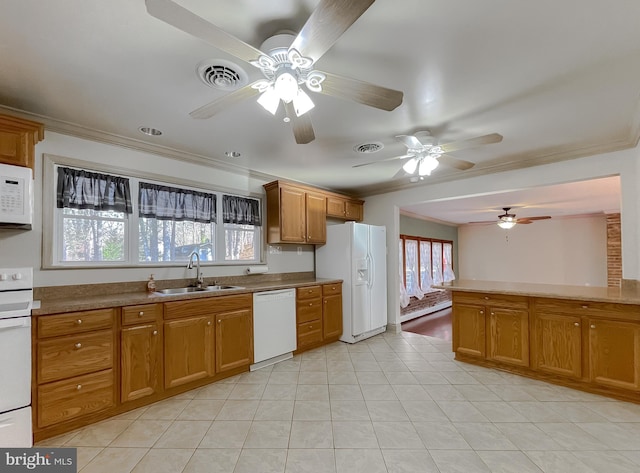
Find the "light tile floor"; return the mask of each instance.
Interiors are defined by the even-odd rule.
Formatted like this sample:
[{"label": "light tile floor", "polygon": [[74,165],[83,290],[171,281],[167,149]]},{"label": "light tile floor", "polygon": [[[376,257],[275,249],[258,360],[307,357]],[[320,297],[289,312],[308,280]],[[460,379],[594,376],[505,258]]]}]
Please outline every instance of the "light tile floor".
[{"label": "light tile floor", "polygon": [[245,373],[40,443],[39,445],[77,447],[81,472],[226,473],[464,473],[485,472],[508,473],[616,473],[640,471],[640,406],[454,361],[450,342],[405,332],[398,334],[385,333],[353,345],[338,342],[255,372]]}]

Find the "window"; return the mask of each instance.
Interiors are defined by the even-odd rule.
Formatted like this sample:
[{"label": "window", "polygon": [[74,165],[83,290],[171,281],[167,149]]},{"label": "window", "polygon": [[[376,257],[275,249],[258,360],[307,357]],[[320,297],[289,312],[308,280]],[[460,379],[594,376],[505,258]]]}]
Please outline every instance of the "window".
[{"label": "window", "polygon": [[400,269],[407,293],[421,297],[421,293],[428,290],[433,285],[439,285],[454,279],[452,255],[453,242],[404,235],[400,235]]},{"label": "window", "polygon": [[202,262],[218,263],[247,262],[261,262],[261,202],[257,199],[148,181],[139,178],[112,175],[49,163],[56,176],[56,211],[50,225],[53,229],[53,252],[47,251],[52,266],[119,266],[183,264],[196,251]]}]

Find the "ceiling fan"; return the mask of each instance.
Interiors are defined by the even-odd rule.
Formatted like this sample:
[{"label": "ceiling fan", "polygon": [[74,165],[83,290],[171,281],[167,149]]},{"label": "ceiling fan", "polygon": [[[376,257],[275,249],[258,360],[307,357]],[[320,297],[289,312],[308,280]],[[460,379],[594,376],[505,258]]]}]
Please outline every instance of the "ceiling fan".
[{"label": "ceiling fan", "polygon": [[352,167],[360,167],[393,160],[407,160],[393,178],[409,175],[412,181],[416,181],[431,173],[440,163],[462,170],[470,169],[475,163],[456,158],[445,153],[487,144],[502,142],[502,135],[494,133],[456,142],[438,145],[429,131],[421,131],[411,135],[399,135],[394,137],[407,147],[407,154],[393,157],[373,162],[357,164]]},{"label": "ceiling fan", "polygon": [[324,55],[339,38],[376,0],[321,0],[297,36],[289,35],[292,40],[290,44],[277,46],[264,52],[238,39],[171,0],[145,0],[147,10],[150,15],[202,40],[260,69],[264,77],[191,112],[192,117],[202,119],[209,118],[236,103],[259,94],[258,102],[274,116],[282,100],[286,114],[285,121],[291,122],[297,144],[305,144],[314,140],[315,136],[311,121],[307,112],[314,107],[313,101],[303,89],[303,85],[310,91],[356,102],[379,109],[390,111],[399,106],[404,98],[402,92],[339,75],[313,69],[313,65]]},{"label": "ceiling fan", "polygon": [[530,224],[537,220],[541,220],[550,219],[552,216],[540,216],[520,218],[516,218],[516,214],[510,214],[511,207],[503,207],[504,214],[500,214],[497,221],[468,222],[471,224],[490,224],[497,223],[498,226],[504,229],[508,229],[512,228],[517,224]]}]

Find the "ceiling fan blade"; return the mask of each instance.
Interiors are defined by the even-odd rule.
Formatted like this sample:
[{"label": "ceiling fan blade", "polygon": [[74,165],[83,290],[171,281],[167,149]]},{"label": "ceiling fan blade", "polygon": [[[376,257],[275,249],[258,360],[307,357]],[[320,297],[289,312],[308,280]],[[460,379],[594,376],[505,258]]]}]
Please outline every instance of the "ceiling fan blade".
[{"label": "ceiling fan blade", "polygon": [[304,57],[309,57],[315,62],[319,60],[351,25],[373,4],[375,0],[322,0],[315,9],[290,47],[295,49]]},{"label": "ceiling fan blade", "polygon": [[472,168],[475,164],[475,163],[463,160],[444,154],[438,158],[439,163],[461,170],[466,170]]},{"label": "ceiling fan blade", "polygon": [[183,31],[207,42],[217,48],[247,62],[256,59],[263,54],[261,51],[231,35],[222,30],[213,24],[170,0],[145,0],[147,10],[150,15],[171,25]]},{"label": "ceiling fan blade", "polygon": [[422,147],[422,143],[414,136],[410,135],[397,135],[395,138],[399,141],[403,143],[407,148],[418,148]]},{"label": "ceiling fan blade", "polygon": [[292,102],[285,103],[285,109],[287,117],[290,119],[295,139],[297,144],[307,144],[315,140],[315,136],[309,113],[307,113],[299,117],[295,113],[294,107]]},{"label": "ceiling fan blade", "polygon": [[518,219],[516,220],[516,224],[522,225],[523,224],[530,224],[534,222],[529,219],[525,218],[521,218],[523,219]]},{"label": "ceiling fan blade", "polygon": [[526,217],[518,219],[517,220],[517,224],[524,223],[531,223],[534,221],[549,219],[552,217],[548,216],[538,216],[536,217]]},{"label": "ceiling fan blade", "polygon": [[190,113],[190,117],[198,119],[207,119],[237,103],[260,93],[258,90],[252,87],[252,84],[249,84],[207,104],[191,112]]},{"label": "ceiling fan blade", "polygon": [[392,176],[392,180],[396,179],[413,175],[408,173],[401,167],[396,174],[393,175],[395,176]]},{"label": "ceiling fan blade", "polygon": [[321,93],[342,99],[355,101],[365,105],[384,110],[389,111],[393,110],[401,104],[403,99],[403,92],[390,89],[354,79],[326,72],[322,72],[327,77],[321,84],[322,88]]},{"label": "ceiling fan blade", "polygon": [[397,156],[376,161],[372,162],[362,163],[352,166],[353,168],[366,166],[380,163],[395,160],[404,159],[412,157],[414,157],[414,155],[404,155],[400,156]]},{"label": "ceiling fan blade", "polygon": [[444,152],[450,152],[454,151],[473,147],[486,144],[497,143],[503,140],[502,135],[495,133],[490,134],[469,139],[451,143],[445,144],[440,146]]}]

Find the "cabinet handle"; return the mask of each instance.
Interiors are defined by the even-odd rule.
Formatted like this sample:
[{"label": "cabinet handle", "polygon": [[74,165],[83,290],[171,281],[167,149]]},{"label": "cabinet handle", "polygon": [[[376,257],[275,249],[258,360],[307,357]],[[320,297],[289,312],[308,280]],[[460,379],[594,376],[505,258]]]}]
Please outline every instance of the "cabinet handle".
[{"label": "cabinet handle", "polygon": [[480,310],[480,313],[481,315],[485,313],[484,312],[483,310]]},{"label": "cabinet handle", "polygon": [[220,319],[217,321],[219,325],[221,323],[221,319]]},{"label": "cabinet handle", "polygon": [[484,297],[485,300],[489,300],[489,297],[487,296]]},{"label": "cabinet handle", "polygon": [[334,286],[332,286],[332,290],[335,290],[337,288]]},{"label": "cabinet handle", "polygon": [[78,325],[82,324],[83,320],[82,322],[82,319],[77,319],[75,323]]},{"label": "cabinet handle", "polygon": [[575,327],[579,327],[581,325],[577,322],[575,322],[574,325]]},{"label": "cabinet handle", "polygon": [[314,327],[310,325],[309,328],[312,329]]},{"label": "cabinet handle", "polygon": [[595,329],[596,328],[595,324],[591,324],[590,327],[591,329]]},{"label": "cabinet handle", "polygon": [[327,304],[328,301],[326,300],[324,300],[324,304]]},{"label": "cabinet handle", "polygon": [[209,327],[211,325],[211,321],[208,321],[207,324]]},{"label": "cabinet handle", "polygon": [[309,303],[309,306],[312,306],[313,304],[314,303]]},{"label": "cabinet handle", "polygon": [[80,384],[79,383],[76,387],[76,388],[78,391],[82,389],[82,385]]},{"label": "cabinet handle", "polygon": [[139,311],[138,316],[141,317],[144,315],[144,311]]},{"label": "cabinet handle", "polygon": [[490,315],[495,315],[495,312],[491,312]]},{"label": "cabinet handle", "polygon": [[78,342],[79,343],[75,343],[75,345],[74,345],[76,349],[78,349],[82,348],[82,344]]},{"label": "cabinet handle", "polygon": [[159,331],[155,330],[152,332],[152,336],[153,334],[154,336],[158,334],[158,332]]},{"label": "cabinet handle", "polygon": [[590,307],[587,305],[582,305],[581,308],[583,309],[587,309]]}]

